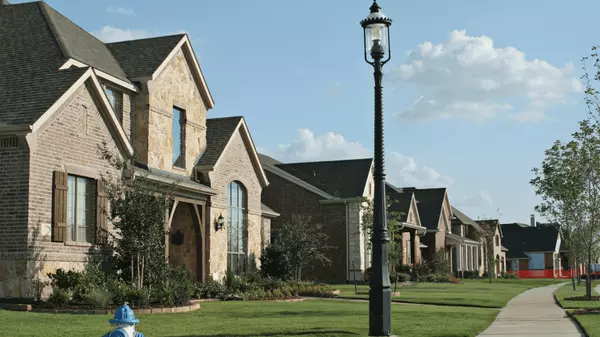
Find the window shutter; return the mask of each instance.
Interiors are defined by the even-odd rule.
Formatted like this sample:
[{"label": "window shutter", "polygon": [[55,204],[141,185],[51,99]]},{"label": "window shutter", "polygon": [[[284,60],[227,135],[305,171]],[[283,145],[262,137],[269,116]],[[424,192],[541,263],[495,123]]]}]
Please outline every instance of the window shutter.
[{"label": "window shutter", "polygon": [[107,202],[104,182],[100,179],[97,180],[96,199],[97,202],[96,207],[96,244],[106,244],[108,240],[107,209]]},{"label": "window shutter", "polygon": [[63,171],[54,171],[53,197],[53,218],[52,241],[57,242],[65,242],[67,234],[67,201],[68,179],[67,173]]}]

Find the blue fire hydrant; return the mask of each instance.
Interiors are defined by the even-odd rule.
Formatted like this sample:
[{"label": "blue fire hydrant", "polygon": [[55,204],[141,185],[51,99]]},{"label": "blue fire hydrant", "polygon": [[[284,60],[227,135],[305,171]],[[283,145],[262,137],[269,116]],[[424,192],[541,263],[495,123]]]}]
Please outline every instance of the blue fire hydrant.
[{"label": "blue fire hydrant", "polygon": [[115,312],[113,319],[109,320],[109,323],[113,326],[113,330],[102,337],[145,337],[142,333],[135,331],[135,325],[139,324],[139,319],[136,319],[133,311],[126,302],[118,308]]}]

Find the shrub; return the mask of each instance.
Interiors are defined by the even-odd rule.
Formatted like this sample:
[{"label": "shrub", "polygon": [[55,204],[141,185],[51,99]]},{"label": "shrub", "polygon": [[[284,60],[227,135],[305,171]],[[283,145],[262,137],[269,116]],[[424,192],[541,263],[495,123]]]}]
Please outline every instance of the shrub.
[{"label": "shrub", "polygon": [[426,277],[427,282],[434,283],[453,283],[457,284],[461,283],[461,280],[453,276],[445,274],[431,274]]},{"label": "shrub", "polygon": [[478,279],[480,278],[479,271],[464,271],[463,274],[463,278],[466,279]]},{"label": "shrub", "polygon": [[195,289],[194,297],[198,298],[207,299],[218,299],[223,298],[227,291],[223,284],[216,281],[210,280],[204,285],[200,283],[196,284]]},{"label": "shrub", "polygon": [[61,307],[67,306],[71,300],[71,293],[69,290],[60,288],[56,286],[53,286],[53,290],[52,294],[48,297],[48,302],[54,305],[54,306]]},{"label": "shrub", "polygon": [[420,263],[412,266],[410,273],[410,280],[414,282],[421,282],[426,279],[426,278],[431,272],[429,266],[426,264]]},{"label": "shrub", "polygon": [[37,301],[41,301],[42,299],[43,292],[46,286],[50,284],[48,281],[40,281],[42,280],[36,278],[31,281],[31,287],[33,291],[34,295],[34,300]]},{"label": "shrub", "polygon": [[269,245],[264,249],[260,258],[261,264],[260,272],[265,277],[270,277],[285,280],[292,278],[293,274],[293,270],[291,262],[285,251],[284,251],[277,245]]},{"label": "shrub", "polygon": [[390,282],[406,282],[410,281],[410,275],[405,273],[398,273],[394,275],[393,275],[392,279],[394,279]]},{"label": "shrub", "polygon": [[79,285],[81,277],[81,273],[71,270],[65,272],[62,268],[58,268],[55,273],[49,273],[46,275],[50,278],[50,282],[53,288],[57,288],[63,290],[73,290]]},{"label": "shrub", "polygon": [[504,279],[518,279],[520,278],[516,275],[511,273],[502,273],[500,277]]},{"label": "shrub", "polygon": [[84,304],[95,308],[105,308],[109,307],[112,301],[111,299],[111,295],[108,291],[99,289],[94,289],[83,295],[82,294],[82,299]]},{"label": "shrub", "polygon": [[172,304],[178,306],[187,304],[193,295],[195,288],[195,283],[192,275],[188,269],[184,267],[180,267],[176,268],[171,268],[168,283],[169,283],[169,287],[172,293],[172,301],[163,304]]}]

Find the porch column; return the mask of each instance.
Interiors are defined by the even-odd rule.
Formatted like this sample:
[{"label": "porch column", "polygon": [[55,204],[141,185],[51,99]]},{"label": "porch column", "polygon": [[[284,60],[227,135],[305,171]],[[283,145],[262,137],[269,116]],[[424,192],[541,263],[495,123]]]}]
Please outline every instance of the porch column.
[{"label": "porch column", "polygon": [[164,236],[165,250],[165,260],[168,264],[169,260],[169,254],[170,236],[170,232],[172,220],[175,213],[176,208],[179,202],[180,201],[176,200],[174,202],[171,210],[165,214]]},{"label": "porch column", "polygon": [[414,235],[416,234],[416,230],[414,234],[413,232],[413,237],[412,241],[414,245],[413,255],[414,257],[414,263],[416,264],[421,262],[421,257],[420,242],[420,238],[418,235]]},{"label": "porch column", "polygon": [[460,249],[460,245],[458,245],[453,249],[455,250],[456,258],[456,270],[454,271],[459,271],[461,268],[462,258]]},{"label": "porch column", "polygon": [[415,241],[416,237],[415,235],[415,231],[410,231],[409,236],[410,234],[410,246],[407,248],[411,250],[411,261],[407,261],[411,264],[416,264],[417,262],[417,253],[415,247],[419,246],[417,245]]}]

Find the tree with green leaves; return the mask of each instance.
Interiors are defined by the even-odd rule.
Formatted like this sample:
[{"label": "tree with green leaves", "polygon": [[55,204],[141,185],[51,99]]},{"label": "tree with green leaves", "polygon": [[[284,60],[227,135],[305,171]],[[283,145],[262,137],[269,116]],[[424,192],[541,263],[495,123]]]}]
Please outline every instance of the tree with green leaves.
[{"label": "tree with green leaves", "polygon": [[590,269],[592,261],[597,254],[600,230],[600,167],[600,124],[591,120],[580,121],[579,130],[572,135],[572,140],[568,142],[556,141],[550,149],[545,152],[546,157],[542,163],[541,168],[533,168],[534,177],[531,181],[538,195],[542,198],[542,203],[536,207],[537,211],[551,220],[560,224],[560,233],[569,240],[569,253],[573,263],[583,256],[587,266],[586,296],[591,300],[591,286]]},{"label": "tree with green leaves", "polygon": [[[404,213],[395,211],[393,206],[399,202],[386,195],[387,219],[387,223],[388,235],[390,239],[388,249],[388,264],[391,273],[397,272],[402,263],[403,256],[402,237],[402,224],[399,219],[404,215]],[[368,240],[368,249],[371,250],[374,221],[373,213],[374,207],[373,200],[367,199],[365,198],[362,203],[362,229],[367,236]]]},{"label": "tree with green leaves", "polygon": [[[290,266],[294,279],[300,281],[302,277],[302,272],[304,268],[318,261],[323,265],[329,265],[331,261],[327,254],[329,250],[335,248],[328,244],[329,236],[323,232],[322,225],[315,223],[311,217],[292,214],[290,220],[284,222],[275,232],[274,238],[266,251],[274,257],[270,263],[275,263],[281,266]],[[263,263],[268,260],[262,260]],[[261,266],[267,268],[267,266]]]},{"label": "tree with green leaves", "polygon": [[494,255],[494,243],[496,232],[497,220],[488,219],[478,221],[479,227],[477,231],[477,235],[482,243],[483,256],[484,260],[484,268],[487,274],[489,279],[489,283],[492,283],[493,278],[495,274],[496,263],[496,259]]},{"label": "tree with green leaves", "polygon": [[133,177],[132,170],[134,163],[134,157],[124,159],[118,154],[112,152],[104,142],[98,149],[100,156],[107,161],[114,170],[108,171],[102,175],[107,197],[110,202],[110,209],[103,211],[114,226],[116,233],[105,233],[110,236],[112,245],[115,251],[116,266],[122,277],[138,289],[150,287],[163,281],[168,270],[165,258],[165,219],[172,205],[172,191],[176,184],[168,185],[156,183],[142,177]]}]

